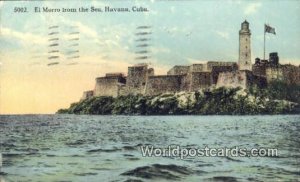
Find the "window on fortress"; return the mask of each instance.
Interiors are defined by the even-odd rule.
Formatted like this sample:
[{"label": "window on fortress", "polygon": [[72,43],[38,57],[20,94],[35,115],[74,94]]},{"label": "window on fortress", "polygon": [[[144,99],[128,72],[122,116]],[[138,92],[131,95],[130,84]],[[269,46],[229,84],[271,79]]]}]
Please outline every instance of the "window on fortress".
[{"label": "window on fortress", "polygon": [[246,57],[249,55],[246,53],[245,56]]}]

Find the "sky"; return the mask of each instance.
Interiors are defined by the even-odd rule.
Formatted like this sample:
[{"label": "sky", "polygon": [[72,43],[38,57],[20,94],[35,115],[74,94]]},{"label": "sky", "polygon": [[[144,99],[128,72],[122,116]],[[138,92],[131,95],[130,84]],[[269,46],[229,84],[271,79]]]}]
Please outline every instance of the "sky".
[{"label": "sky", "polygon": [[[144,62],[149,63],[155,70],[155,74],[165,74],[173,65],[186,65],[208,61],[238,61],[238,32],[241,27],[241,23],[246,19],[250,24],[251,34],[252,63],[256,57],[263,57],[264,23],[266,23],[275,28],[276,35],[266,33],[266,58],[269,52],[278,52],[281,63],[300,64],[300,1],[294,0],[263,1],[215,0],[208,1],[188,0],[113,0],[77,1],[0,1],[0,114],[41,114],[54,113],[61,108],[67,108],[71,103],[79,101],[83,91],[93,89],[96,77],[103,76],[108,72],[121,72],[126,73],[128,66]],[[114,8],[129,8],[131,12],[34,12],[35,7],[41,8],[46,7],[55,9],[84,7],[90,9],[92,7],[104,9],[105,5]],[[148,12],[133,12],[132,7],[148,8]],[[26,8],[27,12],[14,12],[14,9],[19,7]],[[146,51],[146,54],[137,54],[141,51]],[[138,35],[147,31],[148,35]],[[147,59],[137,59],[142,57],[147,55]],[[59,39],[53,42],[48,39]],[[139,42],[140,39],[147,39],[143,42]]]}]

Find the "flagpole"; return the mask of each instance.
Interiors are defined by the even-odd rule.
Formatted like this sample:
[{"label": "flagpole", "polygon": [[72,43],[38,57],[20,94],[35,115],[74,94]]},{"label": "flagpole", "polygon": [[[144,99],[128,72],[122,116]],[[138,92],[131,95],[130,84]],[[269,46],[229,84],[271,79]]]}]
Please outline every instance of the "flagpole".
[{"label": "flagpole", "polygon": [[264,61],[265,59],[265,42],[266,28],[264,24],[264,26]]}]

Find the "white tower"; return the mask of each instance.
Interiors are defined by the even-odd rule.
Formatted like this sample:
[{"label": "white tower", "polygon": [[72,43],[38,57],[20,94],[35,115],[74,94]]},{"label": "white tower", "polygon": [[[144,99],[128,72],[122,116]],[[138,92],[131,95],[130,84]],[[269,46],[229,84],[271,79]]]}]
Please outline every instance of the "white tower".
[{"label": "white tower", "polygon": [[249,23],[245,20],[241,25],[241,29],[239,32],[239,59],[238,63],[239,67],[239,70],[252,70],[251,55],[251,32],[249,28]]}]

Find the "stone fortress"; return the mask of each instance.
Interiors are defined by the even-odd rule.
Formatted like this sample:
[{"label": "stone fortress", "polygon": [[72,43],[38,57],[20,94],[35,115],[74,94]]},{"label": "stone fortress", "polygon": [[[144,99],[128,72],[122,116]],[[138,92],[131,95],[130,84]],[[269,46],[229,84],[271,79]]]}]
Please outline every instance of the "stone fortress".
[{"label": "stone fortress", "polygon": [[96,78],[96,84],[94,90],[84,92],[81,99],[86,99],[95,96],[111,96],[116,97],[122,95],[136,94],[149,95],[155,95],[165,93],[172,93],[184,91],[189,92],[212,87],[240,87],[245,89],[252,85],[256,85],[259,87],[265,87],[271,80],[278,79],[286,82],[290,84],[300,84],[300,68],[292,65],[279,65],[279,58],[277,53],[270,53],[269,60],[261,60],[258,58],[255,59],[255,64],[251,64],[251,32],[249,28],[249,23],[245,20],[241,25],[241,29],[239,32],[239,58],[238,62],[221,62],[209,61],[205,64],[195,64],[184,66],[176,65],[167,72],[167,75],[154,75],[154,68],[149,68],[148,64],[139,64],[128,67],[128,72],[127,76],[121,73],[108,73],[103,77]]}]

